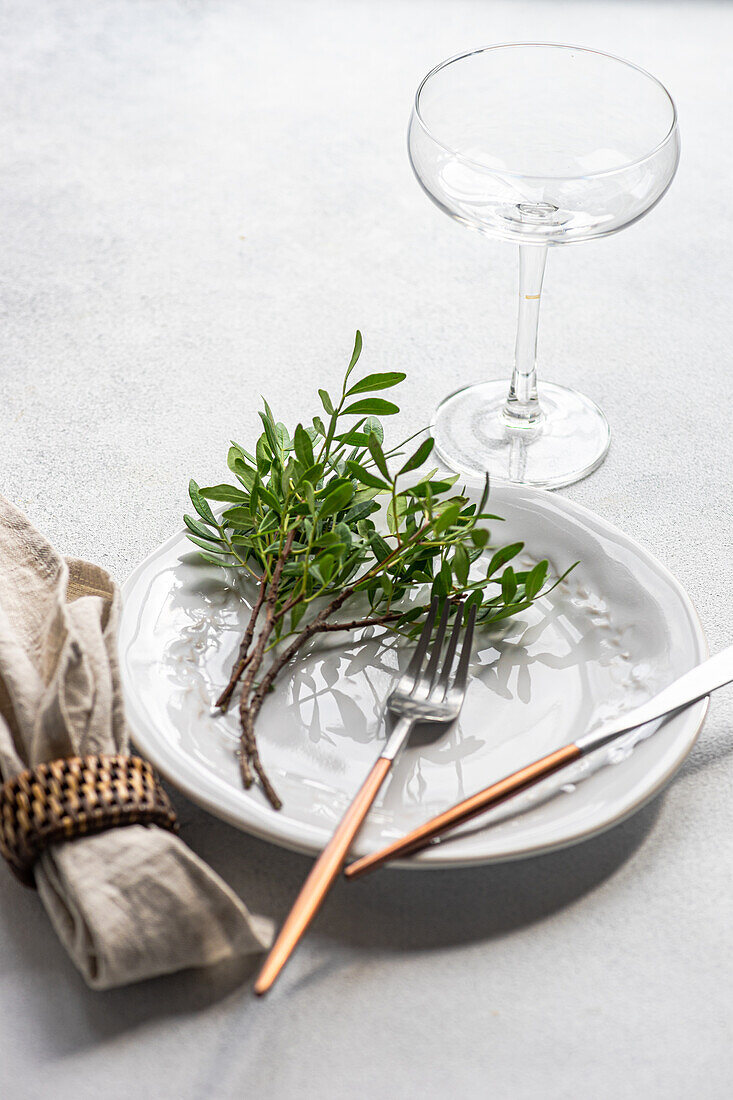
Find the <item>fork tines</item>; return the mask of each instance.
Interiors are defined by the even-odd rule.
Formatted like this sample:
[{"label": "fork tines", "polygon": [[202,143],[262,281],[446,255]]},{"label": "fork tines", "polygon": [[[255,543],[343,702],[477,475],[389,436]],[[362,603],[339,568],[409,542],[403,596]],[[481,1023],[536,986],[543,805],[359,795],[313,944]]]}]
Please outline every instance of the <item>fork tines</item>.
[{"label": "fork tines", "polygon": [[[448,693],[458,701],[465,692],[477,606],[473,603],[466,617],[464,604],[458,607],[450,634],[442,668],[438,677],[438,668],[450,614],[450,602],[445,599],[427,666],[422,668],[431,638],[440,601],[436,596],[431,603],[414,653],[406,671],[397,687],[397,693],[408,692],[419,699],[435,695],[446,697]],[[464,622],[466,627],[455,677],[451,685],[450,678]]]}]

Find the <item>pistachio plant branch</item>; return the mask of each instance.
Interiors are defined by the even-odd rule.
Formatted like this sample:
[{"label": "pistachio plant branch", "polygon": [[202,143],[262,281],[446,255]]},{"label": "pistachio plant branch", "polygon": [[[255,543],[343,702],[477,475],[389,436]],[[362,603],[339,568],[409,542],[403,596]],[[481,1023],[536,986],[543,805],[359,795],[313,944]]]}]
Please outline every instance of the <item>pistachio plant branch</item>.
[{"label": "pistachio plant branch", "polygon": [[[344,632],[374,626],[384,625],[396,622],[401,617],[402,612],[391,610],[379,615],[374,614],[347,622],[340,622],[334,623],[326,622],[319,626],[315,633],[336,632]],[[296,630],[284,635],[276,641],[270,642],[266,649],[265,654],[270,652],[291,637],[298,636],[300,632]]]},{"label": "pistachio plant branch", "polygon": [[228,684],[216,701],[215,706],[225,714],[228,707],[235,688],[252,656],[249,651],[254,634],[256,623],[265,599],[266,591],[265,576],[263,573],[258,582],[258,595],[253,607],[242,641],[239,648],[237,660],[233,668]]},{"label": "pistachio plant branch", "polygon": [[295,530],[291,529],[287,536],[283,547],[278,557],[265,599],[265,620],[245,673],[240,711],[243,723],[243,742],[240,754],[240,768],[245,789],[252,785],[251,762],[270,798],[274,794],[274,801],[280,801],[269,788],[269,782],[264,774],[254,740],[247,738],[244,723],[247,699],[255,675],[261,661],[267,641],[273,628],[274,612],[281,575],[295,536]]},{"label": "pistachio plant branch", "polygon": [[[260,758],[255,732],[257,716],[278,675],[309,640],[322,633],[383,625],[396,637],[414,638],[429,601],[436,597],[453,607],[466,600],[477,607],[477,623],[484,625],[522,612],[549,589],[548,561],[515,571],[511,563],[524,544],[493,547],[484,580],[479,574],[491,535],[480,523],[500,518],[485,514],[488,481],[478,506],[463,489],[454,489],[455,479],[425,465],[434,445],[428,434],[411,454],[410,440],[426,434],[423,428],[395,446],[386,447],[380,418],[400,411],[377,392],[400,384],[406,376],[399,370],[351,378],[363,347],[359,333],[337,397],[319,389],[326,420],[317,415],[291,432],[274,417],[266,401],[260,415],[264,429],[251,452],[232,442],[226,462],[238,482],[202,489],[192,480],[188,489],[196,515],[185,517],[188,534],[207,564],[247,569],[258,586],[229,679],[217,702],[223,712],[241,688],[238,705],[241,733],[239,765],[245,788],[257,780],[274,807],[281,805]],[[368,605],[349,617],[338,612],[357,596]],[[224,501],[228,506],[217,519],[207,500]],[[386,529],[371,518],[386,506]]]}]

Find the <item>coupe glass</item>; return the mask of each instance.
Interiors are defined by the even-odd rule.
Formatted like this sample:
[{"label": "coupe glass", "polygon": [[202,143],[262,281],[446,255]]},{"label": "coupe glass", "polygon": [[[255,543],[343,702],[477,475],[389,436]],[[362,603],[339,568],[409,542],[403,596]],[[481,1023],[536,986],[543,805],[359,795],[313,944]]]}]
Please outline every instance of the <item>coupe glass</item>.
[{"label": "coupe glass", "polygon": [[561,385],[537,382],[535,365],[540,299],[548,247],[589,240],[615,232],[643,217],[662,197],[674,177],[680,154],[675,104],[662,83],[633,64],[595,50],[554,44],[513,44],[483,48],[449,59],[432,70],[419,85],[409,126],[408,145],[412,167],[426,194],[448,215],[481,233],[519,243],[519,306],[514,368],[510,384],[500,380],[469,386],[447,397],[437,409],[433,429],[438,453],[450,468],[480,478],[488,471],[501,480],[548,487],[567,485],[587,475],[603,461],[610,441],[609,425],[600,409],[586,397]]}]

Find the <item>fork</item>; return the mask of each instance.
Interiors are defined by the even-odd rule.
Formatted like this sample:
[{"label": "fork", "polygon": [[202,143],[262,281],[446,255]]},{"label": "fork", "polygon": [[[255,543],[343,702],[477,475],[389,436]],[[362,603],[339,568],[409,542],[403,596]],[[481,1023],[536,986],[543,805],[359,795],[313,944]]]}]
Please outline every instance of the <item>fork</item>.
[{"label": "fork", "polygon": [[592,730],[583,736],[494,783],[433,818],[380,851],[371,853],[351,863],[345,872],[346,879],[353,880],[391,860],[416,854],[445,833],[515,796],[572,763],[617,739],[629,731],[639,728],[683,709],[733,681],[733,646],[729,646],[684,674],[653,697],[633,710]]},{"label": "fork", "polygon": [[468,613],[465,632],[455,676],[451,680],[451,672],[459,641],[464,614],[463,607],[457,611],[441,670],[439,664],[449,616],[449,604],[445,601],[431,652],[423,670],[439,604],[437,597],[432,601],[414,653],[406,670],[387,699],[385,710],[395,716],[397,720],[384,748],[331,838],[308,875],[255,982],[254,991],[260,996],[269,990],[315,915],[344,864],[350,848],[395,759],[417,723],[427,723],[439,730],[453,722],[459,715],[465,694],[476,611],[475,603]]}]

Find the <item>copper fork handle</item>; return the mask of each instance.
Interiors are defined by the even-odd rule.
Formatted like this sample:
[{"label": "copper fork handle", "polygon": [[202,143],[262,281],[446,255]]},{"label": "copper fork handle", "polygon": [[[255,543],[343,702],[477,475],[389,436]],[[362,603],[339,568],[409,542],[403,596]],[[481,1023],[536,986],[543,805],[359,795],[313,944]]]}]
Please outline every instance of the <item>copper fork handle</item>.
[{"label": "copper fork handle", "polygon": [[284,923],[255,983],[254,990],[260,996],[269,990],[322,903],[332,884],[339,874],[347,856],[349,849],[365,818],[392,764],[391,759],[380,756],[344,816],[331,839],[315,863],[303,885],[289,914]]},{"label": "copper fork handle", "polygon": [[345,871],[346,878],[353,879],[391,860],[413,854],[428,846],[432,839],[480,814],[540,781],[580,757],[582,753],[576,744],[571,743],[505,778],[461,802],[379,851],[366,856],[350,864]]}]

